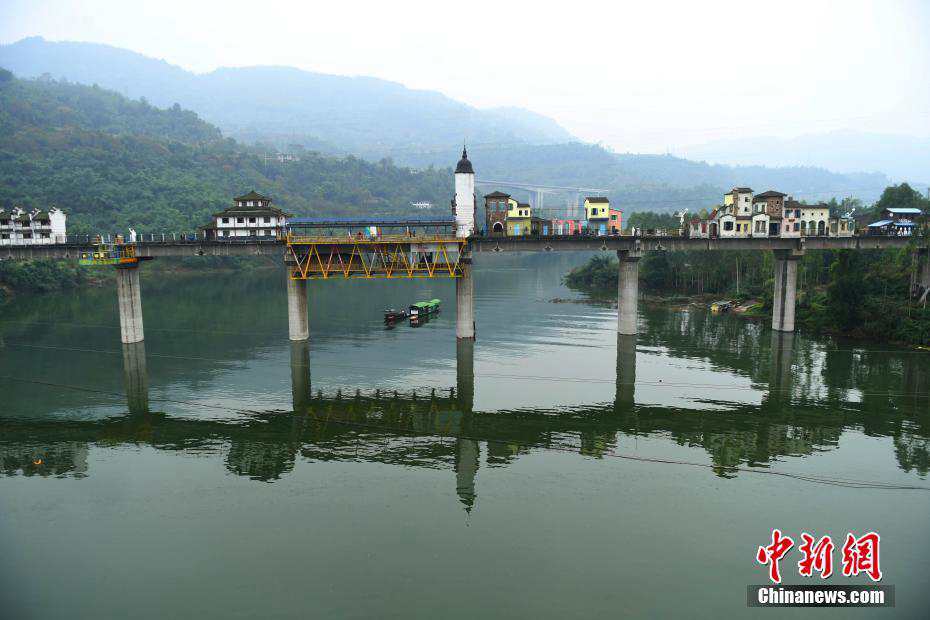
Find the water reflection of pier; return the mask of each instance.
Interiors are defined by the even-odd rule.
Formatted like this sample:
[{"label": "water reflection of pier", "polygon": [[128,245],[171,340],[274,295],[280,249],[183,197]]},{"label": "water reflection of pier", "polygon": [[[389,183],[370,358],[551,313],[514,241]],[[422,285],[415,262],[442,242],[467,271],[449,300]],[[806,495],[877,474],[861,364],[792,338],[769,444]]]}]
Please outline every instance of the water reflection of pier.
[{"label": "water reflection of pier", "polygon": [[[275,481],[293,470],[298,457],[307,461],[356,460],[455,470],[455,491],[467,511],[477,502],[476,481],[480,468],[505,466],[529,451],[541,449],[569,450],[600,459],[623,447],[625,437],[665,435],[679,444],[704,448],[719,476],[734,476],[736,466],[768,464],[779,458],[835,449],[843,430],[854,426],[878,435],[891,435],[900,467],[926,475],[928,467],[927,371],[922,363],[907,364],[903,375],[905,398],[862,393],[863,407],[850,407],[847,392],[856,385],[851,373],[836,370],[843,360],[828,354],[825,360],[841,378],[828,386],[828,399],[809,399],[795,384],[794,366],[806,363],[797,356],[795,334],[773,332],[764,364],[755,357],[751,375],[767,377],[767,390],[760,405],[732,404],[727,410],[697,411],[636,403],[637,337],[618,336],[614,402],[560,410],[475,411],[474,341],[461,339],[456,346],[456,387],[419,392],[338,393],[326,395],[313,392],[309,341],[294,341],[289,350],[293,411],[237,412],[239,418],[218,420],[179,418],[151,410],[144,343],[123,346],[124,382],[128,415],[93,421],[11,421],[0,441],[1,470],[8,475],[88,476],[88,446],[148,445],[160,450],[193,450],[223,454],[228,471],[258,480]],[[871,371],[889,393],[887,370],[877,363]],[[677,346],[671,338],[665,346]]]}]

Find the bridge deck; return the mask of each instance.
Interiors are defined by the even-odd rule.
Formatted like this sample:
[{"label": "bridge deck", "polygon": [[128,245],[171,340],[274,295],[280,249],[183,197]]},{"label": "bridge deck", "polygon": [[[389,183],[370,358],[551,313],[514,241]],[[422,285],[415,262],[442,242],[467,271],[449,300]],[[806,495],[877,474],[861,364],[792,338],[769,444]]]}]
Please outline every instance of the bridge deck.
[{"label": "bridge deck", "polygon": [[[473,237],[468,240],[468,248],[475,252],[599,251],[634,250],[648,251],[677,250],[698,251],[745,250],[771,251],[776,250],[876,249],[913,247],[927,248],[927,239],[912,237],[861,236],[852,237],[740,238],[696,239],[682,237],[580,236],[528,236],[524,237]],[[137,244],[137,255],[141,257],[200,256],[286,256],[287,246],[286,240],[268,240],[249,239],[230,241],[208,240],[180,241],[146,241]],[[0,245],[0,259],[27,260],[55,259],[60,260],[78,260],[82,252],[92,251],[91,243],[69,243],[28,246]],[[414,242],[423,242],[428,237],[418,237]],[[446,240],[455,238],[441,237]]]}]

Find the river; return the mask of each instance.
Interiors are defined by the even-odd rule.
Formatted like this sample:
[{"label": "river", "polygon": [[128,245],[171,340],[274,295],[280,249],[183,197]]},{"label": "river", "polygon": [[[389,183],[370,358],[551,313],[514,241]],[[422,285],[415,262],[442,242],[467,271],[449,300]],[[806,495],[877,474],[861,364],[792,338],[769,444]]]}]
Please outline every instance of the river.
[{"label": "river", "polygon": [[[883,583],[896,586],[895,617],[927,617],[930,567],[930,352],[775,333],[763,324],[692,310],[640,307],[638,339],[616,337],[616,309],[585,303],[552,303],[553,298],[578,299],[559,279],[587,255],[478,256],[475,269],[477,342],[456,345],[453,281],[310,282],[310,345],[289,343],[283,275],[277,270],[174,276],[143,271],[145,343],[122,348],[112,287],[19,299],[3,308],[0,328],[0,610],[9,618],[324,617],[705,617],[806,615],[804,609],[747,609],[746,585],[767,583],[767,569],[754,559],[777,527],[799,541],[800,532],[832,535],[838,551],[847,532],[880,532]],[[421,327],[384,328],[381,309],[435,297],[444,301],[441,315]],[[798,575],[796,548],[780,563],[785,583],[819,583]],[[834,574],[826,583],[870,584],[868,577]],[[862,608],[843,615],[872,615]]]}]

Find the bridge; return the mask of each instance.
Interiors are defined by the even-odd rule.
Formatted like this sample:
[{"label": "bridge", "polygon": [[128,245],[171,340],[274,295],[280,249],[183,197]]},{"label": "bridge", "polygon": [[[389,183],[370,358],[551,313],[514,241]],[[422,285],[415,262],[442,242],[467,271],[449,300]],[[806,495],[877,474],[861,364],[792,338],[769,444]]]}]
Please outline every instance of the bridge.
[{"label": "bridge", "polygon": [[604,195],[610,190],[603,188],[595,188],[549,185],[510,181],[488,180],[481,179],[476,181],[476,184],[480,185],[521,189],[535,193],[535,201],[533,205],[536,209],[542,209],[545,194],[550,193],[563,193],[574,194],[574,204],[569,212],[573,213],[580,209],[582,194],[597,195]]},{"label": "bridge", "polygon": [[[156,239],[134,243],[134,255],[141,260],[168,257],[225,256],[265,256],[282,259],[288,274],[289,339],[302,340],[310,338],[306,284],[309,279],[352,278],[448,278],[455,279],[457,312],[456,333],[457,339],[474,339],[474,322],[472,260],[481,254],[505,252],[615,252],[620,261],[618,292],[618,334],[635,336],[638,304],[638,263],[646,252],[673,251],[717,251],[740,250],[772,252],[776,260],[772,328],[786,333],[794,330],[798,260],[808,251],[912,248],[919,258],[918,293],[930,290],[930,257],[925,240],[912,237],[877,236],[773,238],[690,238],[676,235],[656,236],[591,236],[587,235],[523,236],[455,236],[448,229],[454,227],[454,220],[388,220],[320,220],[304,223],[305,228],[282,239],[244,238],[240,240]],[[141,297],[138,275],[139,262],[131,265],[116,265],[122,342],[131,343],[144,340]],[[24,246],[0,246],[0,260],[78,260],[95,250],[89,240],[71,240],[67,243]],[[364,235],[359,230],[369,225],[403,227],[403,234]]]}]

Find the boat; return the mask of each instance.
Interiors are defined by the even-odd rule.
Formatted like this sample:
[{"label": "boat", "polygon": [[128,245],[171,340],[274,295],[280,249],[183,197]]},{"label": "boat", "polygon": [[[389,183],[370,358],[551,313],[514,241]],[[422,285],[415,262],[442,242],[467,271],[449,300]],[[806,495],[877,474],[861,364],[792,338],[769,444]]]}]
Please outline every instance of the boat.
[{"label": "boat", "polygon": [[407,318],[409,315],[409,311],[405,309],[397,310],[392,308],[384,310],[384,320],[386,323],[390,323]]},{"label": "boat", "polygon": [[412,320],[415,317],[427,316],[433,314],[438,313],[440,309],[440,299],[433,299],[428,301],[423,301],[412,304],[409,308],[409,315]]},{"label": "boat", "polygon": [[710,308],[712,313],[720,313],[727,312],[731,310],[733,306],[733,302],[729,301],[718,301],[711,304]]}]

